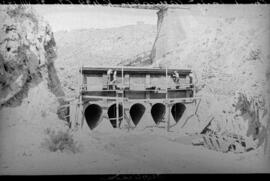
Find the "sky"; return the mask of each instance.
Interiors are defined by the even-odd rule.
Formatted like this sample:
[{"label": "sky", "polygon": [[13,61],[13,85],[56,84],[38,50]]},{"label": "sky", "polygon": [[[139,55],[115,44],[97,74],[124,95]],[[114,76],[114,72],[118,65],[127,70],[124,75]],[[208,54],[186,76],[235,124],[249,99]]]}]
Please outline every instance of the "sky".
[{"label": "sky", "polygon": [[157,19],[156,10],[137,9],[127,8],[117,8],[100,6],[88,5],[34,5],[34,8],[52,27],[53,31],[57,31],[66,30],[68,31],[76,29],[84,29],[97,28],[102,29],[106,28],[117,27],[135,24],[142,22],[145,24],[157,25]]}]

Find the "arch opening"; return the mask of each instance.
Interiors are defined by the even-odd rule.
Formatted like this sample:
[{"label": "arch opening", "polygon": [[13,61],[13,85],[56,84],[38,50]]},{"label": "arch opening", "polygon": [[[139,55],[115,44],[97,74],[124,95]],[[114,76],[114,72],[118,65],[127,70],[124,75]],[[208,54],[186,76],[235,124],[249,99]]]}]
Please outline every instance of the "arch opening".
[{"label": "arch opening", "polygon": [[166,108],[164,104],[160,103],[156,103],[156,104],[152,106],[151,110],[151,114],[154,121],[157,125],[161,122],[163,121],[165,114]]},{"label": "arch opening", "polygon": [[[110,106],[108,110],[108,116],[112,126],[114,127],[112,128],[116,128],[117,127],[116,123],[117,113],[117,105],[115,104],[114,104]],[[123,119],[123,106],[120,104],[118,104],[118,112],[119,120],[119,125],[118,125],[120,128],[120,125]]]},{"label": "arch opening", "polygon": [[145,106],[139,103],[135,103],[137,104],[132,105],[129,112],[132,120],[135,126],[139,123],[142,117],[145,112]]},{"label": "arch opening", "polygon": [[172,106],[171,113],[176,123],[178,123],[186,109],[186,106],[184,104],[180,103],[176,103]]},{"label": "arch opening", "polygon": [[100,106],[96,104],[92,104],[90,105],[86,108],[84,113],[86,121],[88,125],[91,130],[95,128],[98,124],[101,119],[102,114],[102,110],[101,106]]}]

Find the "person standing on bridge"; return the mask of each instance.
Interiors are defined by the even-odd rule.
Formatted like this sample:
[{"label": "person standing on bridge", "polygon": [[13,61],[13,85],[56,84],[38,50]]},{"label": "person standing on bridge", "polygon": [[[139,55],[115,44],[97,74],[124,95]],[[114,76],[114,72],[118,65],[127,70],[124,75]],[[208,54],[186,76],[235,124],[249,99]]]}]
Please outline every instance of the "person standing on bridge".
[{"label": "person standing on bridge", "polygon": [[107,71],[108,83],[108,88],[109,90],[113,90],[116,89],[116,84],[115,86],[116,83],[117,73],[116,69],[114,72],[112,69],[110,69]]},{"label": "person standing on bridge", "polygon": [[116,85],[117,75],[117,71],[115,70],[113,74],[113,79],[112,82],[114,91],[117,87]]},{"label": "person standing on bridge", "polygon": [[179,78],[179,73],[176,71],[175,70],[172,74],[172,79],[173,77],[174,82],[179,83],[180,77]]},{"label": "person standing on bridge", "polygon": [[111,69],[110,68],[107,72],[107,80],[108,78],[107,85],[109,90],[113,89],[113,85],[111,85],[111,83],[113,79],[113,70]]},{"label": "person standing on bridge", "polygon": [[176,87],[177,90],[180,86],[180,77],[178,72],[176,71],[174,71],[171,76],[174,82],[175,83],[177,84]]}]

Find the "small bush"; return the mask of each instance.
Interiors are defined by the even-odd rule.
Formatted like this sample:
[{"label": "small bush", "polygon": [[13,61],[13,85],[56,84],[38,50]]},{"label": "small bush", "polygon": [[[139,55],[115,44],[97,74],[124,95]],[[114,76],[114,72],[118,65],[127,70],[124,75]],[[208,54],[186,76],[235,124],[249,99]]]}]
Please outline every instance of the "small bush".
[{"label": "small bush", "polygon": [[73,137],[70,133],[69,131],[61,131],[61,130],[57,132],[53,130],[49,129],[46,129],[45,132],[48,136],[48,138],[45,138],[44,143],[43,141],[42,146],[51,151],[51,152],[55,152],[59,150],[59,151],[64,152],[69,152],[76,153],[80,151],[78,143],[75,141],[74,141]]}]

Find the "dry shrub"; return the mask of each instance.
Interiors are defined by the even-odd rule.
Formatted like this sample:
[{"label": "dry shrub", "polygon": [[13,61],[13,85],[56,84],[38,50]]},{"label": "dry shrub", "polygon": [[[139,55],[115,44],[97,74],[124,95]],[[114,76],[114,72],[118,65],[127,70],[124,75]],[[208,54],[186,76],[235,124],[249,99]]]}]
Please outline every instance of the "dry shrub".
[{"label": "dry shrub", "polygon": [[58,151],[65,152],[69,152],[76,153],[80,151],[80,147],[78,143],[73,138],[73,137],[68,130],[66,131],[59,130],[59,131],[52,130],[48,128],[48,129],[45,130],[45,132],[48,136],[44,141],[42,144],[42,146],[52,152],[56,152]]}]

